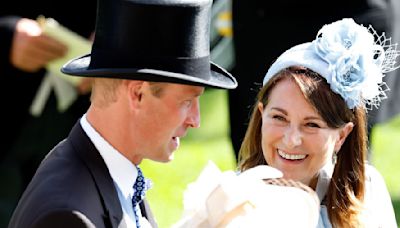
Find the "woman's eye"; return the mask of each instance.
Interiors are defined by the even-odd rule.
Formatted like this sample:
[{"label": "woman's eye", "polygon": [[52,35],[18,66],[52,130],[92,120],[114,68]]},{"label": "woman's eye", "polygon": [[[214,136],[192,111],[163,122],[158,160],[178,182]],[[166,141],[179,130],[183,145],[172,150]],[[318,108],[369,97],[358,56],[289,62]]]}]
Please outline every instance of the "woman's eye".
[{"label": "woman's eye", "polygon": [[283,116],[277,115],[273,115],[272,118],[276,120],[282,121],[286,121],[286,120]]},{"label": "woman's eye", "polygon": [[319,124],[315,123],[307,123],[306,126],[314,128],[320,128]]}]

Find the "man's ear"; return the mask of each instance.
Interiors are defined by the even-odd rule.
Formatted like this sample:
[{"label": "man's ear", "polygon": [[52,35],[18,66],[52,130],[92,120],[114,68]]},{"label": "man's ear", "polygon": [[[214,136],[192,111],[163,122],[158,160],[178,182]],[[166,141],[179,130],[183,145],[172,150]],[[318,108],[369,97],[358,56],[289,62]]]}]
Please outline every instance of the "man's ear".
[{"label": "man's ear", "polygon": [[354,124],[351,122],[347,122],[339,131],[339,137],[335,145],[335,151],[339,151],[341,147],[345,141],[347,137],[351,132],[353,130]]},{"label": "man's ear", "polygon": [[129,103],[134,107],[140,107],[140,103],[142,100],[144,85],[145,84],[144,81],[130,80],[126,80],[125,79],[124,84],[127,90],[128,100],[129,98]]}]

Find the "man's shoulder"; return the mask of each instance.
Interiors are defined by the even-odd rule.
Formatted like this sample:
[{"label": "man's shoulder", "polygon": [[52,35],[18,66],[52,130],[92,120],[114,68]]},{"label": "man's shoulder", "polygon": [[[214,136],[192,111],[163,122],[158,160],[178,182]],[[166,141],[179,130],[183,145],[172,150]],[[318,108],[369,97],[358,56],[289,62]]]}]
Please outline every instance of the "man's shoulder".
[{"label": "man's shoulder", "polygon": [[74,151],[68,140],[64,140],[55,147],[46,157],[42,162],[27,189],[27,191],[31,190],[32,192],[44,195],[41,197],[57,197],[58,199],[67,198],[72,200],[80,196],[86,196],[95,193],[92,191],[96,189],[96,184],[91,173],[91,171],[84,161],[77,155],[78,152]]},{"label": "man's shoulder", "polygon": [[42,163],[24,193],[14,213],[15,219],[27,222],[24,224],[31,224],[37,219],[41,218],[41,222],[50,222],[55,218],[59,219],[63,218],[81,221],[86,215],[91,220],[105,213],[102,203],[102,198],[99,192],[96,183],[92,177],[90,171],[85,164],[76,157],[64,154],[69,150],[59,150],[65,144],[63,143],[55,147],[52,151]]}]

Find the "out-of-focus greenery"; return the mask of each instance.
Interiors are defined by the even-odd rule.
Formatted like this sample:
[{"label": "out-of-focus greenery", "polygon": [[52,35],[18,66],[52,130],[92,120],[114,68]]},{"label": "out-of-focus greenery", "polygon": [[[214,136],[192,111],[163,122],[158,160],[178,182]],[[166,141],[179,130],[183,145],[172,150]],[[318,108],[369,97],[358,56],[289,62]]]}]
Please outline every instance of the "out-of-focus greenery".
[{"label": "out-of-focus greenery", "polygon": [[399,166],[400,158],[400,115],[386,122],[375,126],[372,132],[372,148],[371,161],[374,166],[380,171],[386,182],[386,184],[392,197],[392,199],[395,210],[398,227],[400,227],[400,164]]}]

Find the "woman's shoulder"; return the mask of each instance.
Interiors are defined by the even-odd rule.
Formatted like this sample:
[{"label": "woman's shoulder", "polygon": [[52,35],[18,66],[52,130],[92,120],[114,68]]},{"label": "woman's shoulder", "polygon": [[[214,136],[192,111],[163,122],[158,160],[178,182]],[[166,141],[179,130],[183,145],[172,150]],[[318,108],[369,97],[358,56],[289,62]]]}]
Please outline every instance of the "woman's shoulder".
[{"label": "woman's shoulder", "polygon": [[377,169],[377,168],[372,165],[368,163],[365,166],[365,177],[367,182],[375,183],[378,182],[384,182],[383,176],[382,175]]},{"label": "woman's shoulder", "polygon": [[390,198],[388,190],[384,179],[380,172],[373,166],[369,164],[368,163],[365,167],[365,199],[366,203],[369,203],[376,204],[379,200],[380,202],[383,196],[389,204]]},{"label": "woman's shoulder", "polygon": [[364,216],[364,220],[366,221],[367,227],[396,227],[396,221],[392,204],[390,195],[388,190],[384,179],[380,172],[374,166],[370,164],[365,164],[365,176],[366,180],[365,185],[366,189],[365,190],[364,206],[366,210]]}]

